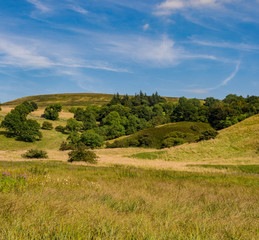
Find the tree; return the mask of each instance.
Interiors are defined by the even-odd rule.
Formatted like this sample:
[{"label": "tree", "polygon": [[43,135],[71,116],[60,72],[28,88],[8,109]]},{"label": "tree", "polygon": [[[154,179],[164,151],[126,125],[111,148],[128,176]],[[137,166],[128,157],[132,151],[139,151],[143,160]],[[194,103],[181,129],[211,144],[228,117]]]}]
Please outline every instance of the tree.
[{"label": "tree", "polygon": [[61,112],[62,108],[61,104],[52,104],[47,107],[46,108],[44,112],[44,118],[51,120],[57,120],[59,117],[59,112]]},{"label": "tree", "polygon": [[102,146],[104,142],[103,138],[98,134],[96,133],[92,130],[88,130],[88,131],[83,132],[81,136],[80,141],[81,142],[86,146],[92,149],[97,148]]},{"label": "tree", "polygon": [[26,120],[22,126],[20,133],[18,135],[18,139],[27,142],[33,142],[42,138],[42,133],[38,130],[40,130],[40,125],[37,121],[29,119],[30,120]]},{"label": "tree", "polygon": [[94,128],[97,127],[95,115],[93,113],[89,112],[87,112],[83,117],[83,129],[85,130],[89,130]]},{"label": "tree", "polygon": [[66,125],[66,129],[71,132],[75,132],[79,131],[82,127],[82,126],[76,119],[72,118],[71,118],[69,119],[68,120]]},{"label": "tree", "polygon": [[11,112],[7,114],[1,124],[2,127],[8,130],[8,133],[16,137],[20,140],[28,142],[32,142],[41,139],[42,135],[40,131],[39,132],[40,126],[41,125],[34,120],[27,120],[26,118],[28,114],[32,111],[36,109],[36,105],[28,102],[23,102],[23,103],[15,107]]}]

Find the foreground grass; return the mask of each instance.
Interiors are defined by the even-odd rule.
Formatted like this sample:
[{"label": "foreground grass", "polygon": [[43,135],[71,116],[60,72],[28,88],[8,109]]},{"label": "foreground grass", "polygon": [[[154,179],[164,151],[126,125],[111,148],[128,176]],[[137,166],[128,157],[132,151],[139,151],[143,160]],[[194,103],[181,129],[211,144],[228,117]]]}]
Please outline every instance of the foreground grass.
[{"label": "foreground grass", "polygon": [[200,165],[188,165],[186,166],[197,167],[209,168],[220,169],[220,170],[222,169],[232,171],[236,171],[245,173],[254,174],[259,174],[259,165],[212,165],[202,164]]},{"label": "foreground grass", "polygon": [[[10,177],[2,177],[0,183],[0,239],[211,239],[258,239],[259,195],[259,178],[255,175],[225,175],[217,173],[194,173],[139,169],[131,167],[116,166],[112,167],[77,166],[58,162],[46,162],[0,162],[0,171],[11,173]],[[20,179],[20,174],[25,174],[25,180]],[[13,183],[7,184],[9,180]]]}]

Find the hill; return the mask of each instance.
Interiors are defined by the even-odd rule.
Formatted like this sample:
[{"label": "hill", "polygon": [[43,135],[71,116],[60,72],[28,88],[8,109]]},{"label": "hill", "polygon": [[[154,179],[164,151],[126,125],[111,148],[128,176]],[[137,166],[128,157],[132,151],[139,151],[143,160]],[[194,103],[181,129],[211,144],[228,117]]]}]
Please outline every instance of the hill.
[{"label": "hill", "polygon": [[[164,153],[166,154],[161,154],[156,158],[163,159],[169,161],[205,161],[213,163],[222,162],[249,163],[249,162],[254,163],[256,162],[259,163],[259,113],[237,124],[225,129],[219,131],[219,135],[214,139],[209,140],[196,143],[186,144],[179,146],[171,148]],[[143,154],[139,156],[136,153],[134,156],[136,159],[138,157],[143,158]],[[147,159],[151,157],[147,154]]]},{"label": "hill", "polygon": [[132,146],[136,147],[141,146],[141,147],[160,148],[183,144],[185,142],[193,142],[199,139],[203,132],[209,130],[214,131],[210,125],[206,123],[196,122],[177,122],[175,123],[170,123],[151,128],[145,129],[123,138],[115,140],[114,142],[110,144],[108,142],[107,146],[112,147],[127,147]]},{"label": "hill", "polygon": [[[39,107],[45,107],[50,104],[55,103],[59,103],[64,106],[78,106],[97,105],[101,105],[106,104],[112,99],[113,95],[113,94],[91,93],[66,93],[62,94],[54,94],[42,95],[28,96],[11,101],[1,104],[4,106],[15,106],[20,104],[25,101],[33,101],[37,103]],[[177,102],[179,98],[169,97],[165,97],[166,100],[170,102]]]}]

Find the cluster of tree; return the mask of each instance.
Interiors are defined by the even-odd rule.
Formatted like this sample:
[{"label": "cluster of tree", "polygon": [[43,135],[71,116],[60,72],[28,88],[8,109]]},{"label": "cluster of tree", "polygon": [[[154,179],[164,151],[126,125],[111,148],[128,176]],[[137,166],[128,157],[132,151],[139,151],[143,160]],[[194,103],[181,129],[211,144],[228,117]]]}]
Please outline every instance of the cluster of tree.
[{"label": "cluster of tree", "polygon": [[150,96],[141,92],[132,97],[126,95],[122,97],[118,94],[114,95],[112,99],[107,105],[100,106],[88,106],[85,108],[74,108],[70,110],[74,113],[74,119],[70,119],[67,123],[67,126],[62,130],[70,132],[79,132],[77,140],[82,142],[81,135],[86,132],[95,133],[103,139],[108,140],[131,134],[143,129],[152,127],[166,123],[186,121],[208,123],[217,130],[230,126],[252,115],[259,113],[259,97],[253,96],[244,97],[231,94],[227,96],[221,101],[211,97],[207,98],[203,101],[196,99],[188,99],[181,97],[178,103],[168,102],[156,93]]},{"label": "cluster of tree", "polygon": [[25,141],[28,142],[33,142],[37,140],[41,139],[42,135],[40,131],[40,125],[37,121],[29,119],[27,119],[28,114],[37,109],[38,107],[36,103],[34,102],[30,102],[26,101],[21,104],[15,107],[11,112],[7,114],[1,124],[1,128],[2,127],[8,130],[8,134],[11,136],[15,137],[19,140]]}]

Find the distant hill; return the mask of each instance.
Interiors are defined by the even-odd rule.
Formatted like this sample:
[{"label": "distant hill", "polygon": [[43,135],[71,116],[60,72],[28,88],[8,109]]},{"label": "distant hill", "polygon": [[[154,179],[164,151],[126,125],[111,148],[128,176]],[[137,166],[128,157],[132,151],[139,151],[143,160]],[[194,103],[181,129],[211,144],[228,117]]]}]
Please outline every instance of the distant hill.
[{"label": "distant hill", "polygon": [[[28,96],[11,101],[1,104],[4,106],[15,106],[25,101],[33,101],[37,103],[39,107],[45,107],[50,104],[55,103],[59,103],[63,105],[64,106],[76,106],[97,105],[101,105],[106,104],[112,99],[113,95],[113,94],[91,93],[67,93],[63,94],[54,94],[42,95]],[[170,102],[178,102],[179,98],[169,97],[165,97],[166,100]]]}]

